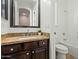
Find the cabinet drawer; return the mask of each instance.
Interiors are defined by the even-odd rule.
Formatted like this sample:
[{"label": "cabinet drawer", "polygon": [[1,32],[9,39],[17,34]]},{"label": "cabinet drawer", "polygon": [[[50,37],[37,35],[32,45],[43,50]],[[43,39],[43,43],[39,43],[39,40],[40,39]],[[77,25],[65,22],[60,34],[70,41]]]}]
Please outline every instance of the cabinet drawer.
[{"label": "cabinet drawer", "polygon": [[33,48],[38,47],[38,42],[36,41],[34,42],[32,42],[24,43],[24,49],[29,49]]},{"label": "cabinet drawer", "polygon": [[48,40],[43,40],[39,41],[39,46],[47,46],[48,44]]},{"label": "cabinet drawer", "polygon": [[21,45],[19,43],[18,45],[14,45],[2,46],[1,49],[2,54],[8,54],[20,51],[21,49]]},{"label": "cabinet drawer", "polygon": [[11,55],[1,55],[1,59],[17,59],[17,55],[15,56],[14,57],[15,53],[14,55],[10,54]]}]

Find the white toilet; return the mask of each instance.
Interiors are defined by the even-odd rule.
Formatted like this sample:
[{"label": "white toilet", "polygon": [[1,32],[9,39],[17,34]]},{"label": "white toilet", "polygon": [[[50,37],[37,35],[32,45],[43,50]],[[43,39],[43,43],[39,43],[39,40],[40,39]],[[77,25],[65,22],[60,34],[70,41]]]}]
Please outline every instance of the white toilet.
[{"label": "white toilet", "polygon": [[57,58],[58,59],[66,59],[66,55],[68,52],[68,48],[65,46],[61,44],[57,44],[56,46]]}]

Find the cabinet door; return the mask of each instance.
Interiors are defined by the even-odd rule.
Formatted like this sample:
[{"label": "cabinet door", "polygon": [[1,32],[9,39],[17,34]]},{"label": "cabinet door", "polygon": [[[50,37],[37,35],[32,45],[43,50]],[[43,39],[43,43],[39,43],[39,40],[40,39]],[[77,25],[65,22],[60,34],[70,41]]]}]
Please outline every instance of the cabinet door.
[{"label": "cabinet door", "polygon": [[18,53],[11,55],[3,55],[2,54],[1,59],[30,59],[31,57],[30,53],[31,54],[29,51],[25,51],[23,52]]},{"label": "cabinet door", "polygon": [[46,48],[38,48],[33,51],[32,52],[32,58],[35,59],[49,59],[48,56],[49,56],[48,51]]},{"label": "cabinet door", "polygon": [[19,55],[18,59],[31,59],[31,52],[29,51],[23,51],[25,52],[21,52]]}]

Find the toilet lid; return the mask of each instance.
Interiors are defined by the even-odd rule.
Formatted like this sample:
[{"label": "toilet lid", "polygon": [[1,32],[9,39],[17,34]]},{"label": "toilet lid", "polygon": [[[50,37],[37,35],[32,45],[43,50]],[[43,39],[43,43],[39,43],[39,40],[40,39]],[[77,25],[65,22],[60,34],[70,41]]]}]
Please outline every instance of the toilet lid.
[{"label": "toilet lid", "polygon": [[60,44],[58,44],[57,43],[56,48],[63,50],[67,50],[69,49],[65,46]]}]

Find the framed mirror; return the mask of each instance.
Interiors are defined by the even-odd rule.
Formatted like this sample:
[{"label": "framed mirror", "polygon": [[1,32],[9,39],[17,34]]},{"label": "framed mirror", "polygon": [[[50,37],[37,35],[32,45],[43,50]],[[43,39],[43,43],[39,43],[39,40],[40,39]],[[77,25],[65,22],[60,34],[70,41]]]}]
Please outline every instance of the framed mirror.
[{"label": "framed mirror", "polygon": [[25,27],[38,28],[40,27],[40,0],[10,0],[10,27]]}]

